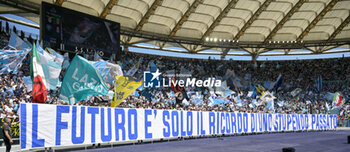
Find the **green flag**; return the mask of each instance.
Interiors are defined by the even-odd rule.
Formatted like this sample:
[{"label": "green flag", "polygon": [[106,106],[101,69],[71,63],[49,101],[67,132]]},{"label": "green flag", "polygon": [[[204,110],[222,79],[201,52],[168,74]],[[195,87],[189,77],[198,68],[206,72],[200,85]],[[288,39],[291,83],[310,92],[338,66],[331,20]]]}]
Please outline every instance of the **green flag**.
[{"label": "green flag", "polygon": [[92,95],[107,95],[108,93],[108,88],[104,81],[99,72],[94,66],[89,63],[89,61],[84,58],[79,56],[80,55],[76,55],[69,66],[66,72],[61,86],[60,99],[67,102],[71,104],[84,100],[87,96]]}]

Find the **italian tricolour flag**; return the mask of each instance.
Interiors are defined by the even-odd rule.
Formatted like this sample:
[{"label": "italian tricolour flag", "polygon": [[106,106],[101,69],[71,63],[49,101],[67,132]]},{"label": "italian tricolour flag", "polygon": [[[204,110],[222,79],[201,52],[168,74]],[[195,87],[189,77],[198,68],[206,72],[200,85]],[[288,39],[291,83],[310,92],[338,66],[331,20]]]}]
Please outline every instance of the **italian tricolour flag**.
[{"label": "italian tricolour flag", "polygon": [[343,105],[345,101],[341,94],[338,92],[337,91],[334,95],[333,101],[332,105],[334,106],[332,107],[337,107]]},{"label": "italian tricolour flag", "polygon": [[37,49],[34,43],[33,45],[31,62],[30,71],[30,72],[33,83],[32,95],[33,97],[33,103],[42,103],[46,102],[47,96],[47,87],[45,79],[44,73],[37,50]]}]

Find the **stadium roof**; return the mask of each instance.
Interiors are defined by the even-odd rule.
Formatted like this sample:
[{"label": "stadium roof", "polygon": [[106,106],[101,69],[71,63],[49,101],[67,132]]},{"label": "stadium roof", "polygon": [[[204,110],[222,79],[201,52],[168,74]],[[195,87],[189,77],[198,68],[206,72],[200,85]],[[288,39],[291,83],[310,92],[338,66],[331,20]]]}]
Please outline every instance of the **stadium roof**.
[{"label": "stadium roof", "polygon": [[[12,1],[0,0],[0,14],[15,14],[39,23],[39,16],[41,1],[48,2],[85,13],[121,23],[122,34],[121,41],[126,49],[128,46],[163,50],[167,51],[203,54],[234,55],[249,55],[253,56],[270,55],[312,54],[331,53],[327,51],[336,48],[347,48],[341,51],[349,52],[350,36],[350,0],[19,0]],[[245,51],[249,53],[238,54],[234,51]],[[300,53],[300,50],[311,50],[304,53]],[[167,49],[170,48],[179,47],[184,49]],[[156,47],[140,44],[147,43]],[[26,24],[34,27],[35,25]],[[275,52],[269,55],[271,51]]]}]

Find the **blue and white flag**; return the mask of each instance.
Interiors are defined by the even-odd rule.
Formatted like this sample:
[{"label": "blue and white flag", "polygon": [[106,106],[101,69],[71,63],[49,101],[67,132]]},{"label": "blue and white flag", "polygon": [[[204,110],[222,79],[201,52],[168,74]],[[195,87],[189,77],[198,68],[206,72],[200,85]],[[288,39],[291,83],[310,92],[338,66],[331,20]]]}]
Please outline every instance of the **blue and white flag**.
[{"label": "blue and white flag", "polygon": [[117,64],[111,63],[109,62],[105,65],[110,68],[111,68],[110,73],[112,76],[114,78],[119,75],[123,75],[123,72],[121,67]]},{"label": "blue and white flag", "polygon": [[279,107],[283,107],[284,105],[284,101],[278,101],[277,104]]},{"label": "blue and white flag", "polygon": [[66,53],[64,55],[64,60],[62,65],[62,69],[67,69],[70,63],[69,60],[69,55],[70,54]]},{"label": "blue and white flag", "polygon": [[225,103],[228,102],[223,99],[217,96],[216,96],[213,92],[209,98],[209,106],[218,105],[224,103]]},{"label": "blue and white flag", "polygon": [[272,100],[270,100],[267,102],[266,109],[268,109],[273,112],[274,112],[274,101]]},{"label": "blue and white flag", "polygon": [[236,106],[241,107],[242,105],[242,100],[240,99],[240,95],[237,95],[236,100],[237,103]]},{"label": "blue and white flag", "polygon": [[274,85],[275,84],[271,81],[265,81],[263,85],[265,89],[266,88],[268,90],[269,90],[273,89]]},{"label": "blue and white flag", "polygon": [[325,94],[325,98],[330,101],[333,101],[334,95],[335,93],[328,92]]},{"label": "blue and white flag", "polygon": [[131,76],[132,77],[137,71],[138,70],[136,66],[134,66],[126,72],[125,76]]},{"label": "blue and white flag", "polygon": [[223,78],[223,79],[227,80],[231,78],[231,77],[235,77],[235,73],[234,70],[228,69],[227,69],[225,74]]},{"label": "blue and white flag", "polygon": [[185,97],[182,101],[183,104],[187,106],[189,105],[189,103]]},{"label": "blue and white flag", "polygon": [[268,91],[267,91],[261,96],[261,100],[265,102],[268,102],[272,100],[272,101],[277,98],[273,95],[273,94]]},{"label": "blue and white flag", "polygon": [[149,64],[150,70],[151,71],[156,71],[157,69],[157,67],[153,60],[151,60]]},{"label": "blue and white flag", "polygon": [[23,40],[14,33],[11,33],[11,34],[8,45],[13,48],[17,49],[18,50],[31,49],[31,46],[29,44],[31,43],[28,43]]},{"label": "blue and white flag", "polygon": [[227,84],[231,89],[240,90],[241,87],[242,89],[243,85],[242,86],[241,81],[239,77],[230,77],[229,79],[228,77]]},{"label": "blue and white flag", "polygon": [[303,114],[307,114],[308,113],[308,109],[303,109],[302,112]]},{"label": "blue and white flag", "polygon": [[319,75],[315,82],[314,87],[316,92],[319,93],[321,91],[322,87],[322,77],[323,76]]},{"label": "blue and white flag", "polygon": [[249,107],[253,108],[256,107],[256,99],[253,99],[249,105]]},{"label": "blue and white flag", "polygon": [[145,89],[143,85],[143,83],[141,86],[137,88],[137,90],[142,91]]},{"label": "blue and white flag", "polygon": [[290,93],[293,97],[297,96],[302,90],[301,88],[297,88],[292,91]]},{"label": "blue and white flag", "polygon": [[281,74],[280,74],[276,81],[274,87],[275,85],[276,92],[280,89],[281,89],[283,81],[283,78]]},{"label": "blue and white flag", "polygon": [[12,72],[15,74],[17,74],[18,70],[21,66],[23,61],[26,56],[30,51],[30,49],[25,49],[27,50],[16,51],[18,50],[1,50],[0,53],[0,74],[2,74]]},{"label": "blue and white flag", "polygon": [[98,69],[103,79],[109,86],[110,87],[114,85],[114,79],[110,72],[111,70],[111,68],[106,65],[110,62],[106,61],[105,61],[101,59],[100,61],[90,61],[90,62],[94,67]]},{"label": "blue and white flag", "polygon": [[100,71],[102,77],[105,78],[106,78],[109,73],[109,72],[111,68],[107,66],[108,61],[90,61],[91,64]]},{"label": "blue and white flag", "polygon": [[115,77],[119,75],[123,75],[123,72],[121,67],[117,64],[112,63],[108,62],[106,65],[109,69],[110,67],[110,69],[106,76],[104,78],[106,83],[107,82],[110,86],[114,86]]},{"label": "blue and white flag", "polygon": [[97,52],[96,50],[94,53],[94,61],[99,61],[101,58]]},{"label": "blue and white flag", "polygon": [[61,64],[61,66],[64,60],[64,56],[58,53],[54,50],[50,48],[46,48],[46,49],[50,54],[54,56],[54,62],[57,62]]},{"label": "blue and white flag", "polygon": [[[226,80],[222,82],[220,87],[216,87],[215,94],[218,94],[225,98],[230,95],[234,93],[227,85],[227,81]],[[214,90],[213,88],[209,88],[210,90]]]},{"label": "blue and white flag", "polygon": [[253,91],[249,91],[247,95],[247,98],[255,98],[256,94],[255,90]]},{"label": "blue and white flag", "polygon": [[22,78],[23,81],[27,89],[27,91],[32,91],[33,85],[32,80],[30,76],[26,76]]},{"label": "blue and white flag", "polygon": [[202,92],[196,92],[192,97],[193,103],[197,105],[202,105],[202,101],[203,99],[201,93]]},{"label": "blue and white flag", "polygon": [[138,93],[139,92],[135,90],[133,94],[135,96],[139,97],[141,95]]}]

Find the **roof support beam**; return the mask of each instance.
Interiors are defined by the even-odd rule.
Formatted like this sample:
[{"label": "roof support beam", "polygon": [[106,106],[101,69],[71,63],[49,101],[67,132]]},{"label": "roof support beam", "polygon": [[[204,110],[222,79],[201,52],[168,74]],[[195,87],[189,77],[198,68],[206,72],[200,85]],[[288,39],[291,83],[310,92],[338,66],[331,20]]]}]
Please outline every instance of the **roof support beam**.
[{"label": "roof support beam", "polygon": [[160,4],[161,6],[161,4],[163,0],[155,0],[151,6],[141,20],[138,24],[135,29],[135,33],[136,32],[140,31],[142,27],[148,20],[151,15],[153,15],[156,9]]},{"label": "roof support beam", "polygon": [[104,9],[100,15],[100,18],[105,18],[109,12],[110,12],[113,7],[117,2],[119,0],[110,0],[107,5],[106,5]]},{"label": "roof support beam", "polygon": [[56,0],[55,4],[59,6],[62,6],[62,3],[65,1],[63,0]]},{"label": "roof support beam", "polygon": [[10,10],[6,11],[0,11],[0,14],[12,14],[25,13],[29,13],[27,11],[23,10]]},{"label": "roof support beam", "polygon": [[0,0],[0,4],[2,4],[19,10],[24,11],[31,13],[38,14],[39,16],[40,12],[40,5],[35,5],[31,3],[25,3],[22,1],[12,1],[4,0]]},{"label": "roof support beam", "polygon": [[220,51],[222,52],[220,58],[221,56],[221,60],[225,60],[225,58],[228,53],[231,49],[232,48],[224,48]]},{"label": "roof support beam", "polygon": [[328,41],[332,41],[343,29],[345,27],[350,23],[350,14],[337,28],[332,34],[329,38]]},{"label": "roof support beam", "polygon": [[178,45],[188,51],[186,52],[189,53],[191,52],[191,49],[188,48],[181,43],[177,43]]},{"label": "roof support beam", "polygon": [[332,0],[332,1],[328,3],[328,4],[315,18],[307,27],[299,36],[297,39],[298,42],[300,42],[309,32],[325,15],[326,13],[332,9],[339,0]]},{"label": "roof support beam", "polygon": [[251,17],[248,21],[237,34],[234,39],[234,40],[238,40],[243,34],[250,26],[258,17],[269,5],[272,1],[273,0],[266,0],[259,8]]},{"label": "roof support beam", "polygon": [[195,0],[192,4],[187,10],[185,13],[177,23],[175,27],[172,30],[169,36],[169,37],[173,37],[177,31],[179,28],[180,30],[180,28],[185,21],[187,21],[188,17],[189,19],[190,14],[194,12],[198,6],[203,0]]},{"label": "roof support beam", "polygon": [[287,14],[274,28],[266,38],[264,41],[264,43],[267,43],[268,40],[272,39],[272,38],[283,26],[291,17],[294,13],[298,11],[300,7],[304,4],[305,1],[306,3],[306,0],[299,0]]},{"label": "roof support beam", "polygon": [[162,50],[167,42],[159,41],[156,42],[156,46],[157,46]]},{"label": "roof support beam", "polygon": [[214,29],[219,23],[228,13],[235,5],[238,1],[239,0],[231,0],[231,1],[218,16],[215,20],[203,35],[201,39],[202,40],[204,40]]},{"label": "roof support beam", "polygon": [[195,51],[196,53],[206,50],[214,49],[210,47],[202,47],[202,48]]},{"label": "roof support beam", "polygon": [[146,39],[142,40],[141,40],[129,43],[133,45],[134,44],[142,43],[146,43],[151,41],[153,40]]},{"label": "roof support beam", "polygon": [[2,16],[0,16],[0,19],[3,20],[19,24],[21,25],[28,26],[33,28],[40,29],[40,26],[38,25],[33,24],[29,23],[19,20],[6,17]]}]

